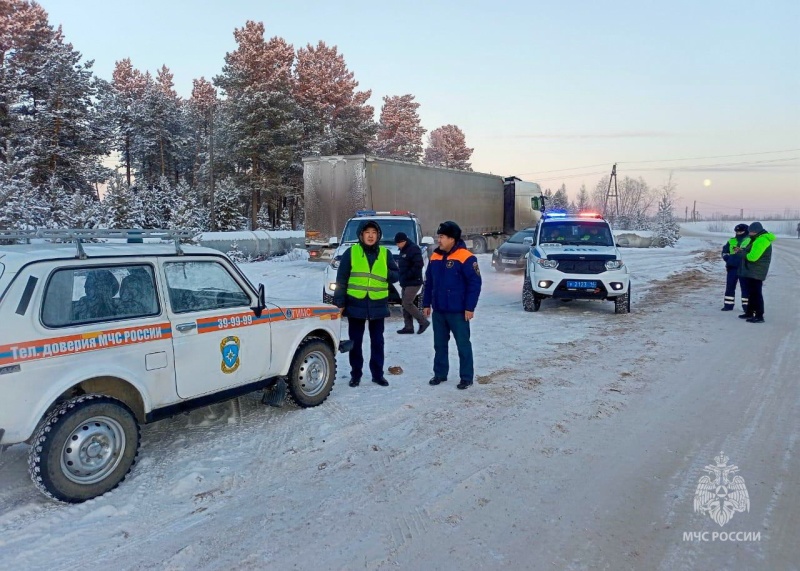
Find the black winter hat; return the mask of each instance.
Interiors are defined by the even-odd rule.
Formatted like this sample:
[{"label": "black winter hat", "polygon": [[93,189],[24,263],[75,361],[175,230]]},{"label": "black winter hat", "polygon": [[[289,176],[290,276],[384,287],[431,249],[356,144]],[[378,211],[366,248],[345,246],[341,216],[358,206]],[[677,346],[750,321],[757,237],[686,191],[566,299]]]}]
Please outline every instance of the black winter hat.
[{"label": "black winter hat", "polygon": [[747,224],[738,224],[734,227],[735,232],[748,232],[749,228]]},{"label": "black winter hat", "polygon": [[759,222],[754,222],[749,225],[749,232],[758,233],[764,231],[763,225]]},{"label": "black winter hat", "polygon": [[382,231],[379,225],[376,221],[372,220],[368,220],[361,223],[358,229],[358,235],[360,239],[365,230],[369,228],[372,228],[376,230],[378,234],[378,241],[380,241],[382,237]]},{"label": "black winter hat", "polygon": [[445,221],[440,224],[437,230],[437,235],[444,235],[454,239],[458,242],[461,238],[462,233],[461,229],[455,222],[451,221]]},{"label": "black winter hat", "polygon": [[402,242],[408,241],[408,237],[406,233],[402,232],[399,232],[395,234],[394,240],[395,244]]}]

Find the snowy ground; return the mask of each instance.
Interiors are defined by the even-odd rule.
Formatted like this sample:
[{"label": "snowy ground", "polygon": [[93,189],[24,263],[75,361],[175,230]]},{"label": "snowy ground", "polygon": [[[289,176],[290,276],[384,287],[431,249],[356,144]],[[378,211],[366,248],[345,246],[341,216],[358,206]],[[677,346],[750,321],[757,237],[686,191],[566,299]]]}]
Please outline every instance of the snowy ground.
[{"label": "snowy ground", "polygon": [[[455,376],[439,387],[428,386],[433,355],[431,335],[397,336],[402,320],[396,312],[387,324],[387,365],[404,369],[386,389],[368,382],[357,388],[347,387],[347,356],[340,356],[338,381],[328,402],[312,410],[264,408],[256,394],[144,427],[141,458],[126,481],[114,492],[80,505],[59,505],[38,494],[27,477],[27,446],[13,446],[0,457],[0,568],[5,569],[639,569],[797,569],[800,561],[798,507],[800,393],[796,367],[800,361],[800,240],[778,240],[766,292],[767,324],[746,324],[733,313],[720,313],[724,275],[717,254],[727,234],[712,235],[699,230],[672,249],[624,250],[633,275],[633,314],[615,316],[611,302],[544,303],[539,314],[521,311],[521,273],[494,274],[488,255],[480,257],[485,284],[473,326],[477,384],[467,391],[455,391]],[[739,469],[749,491],[750,507],[723,527],[693,510],[694,488],[721,449]],[[244,265],[251,280],[264,282],[271,297],[318,299],[324,265],[297,259]],[[711,541],[713,532],[761,533],[758,541]],[[708,532],[706,542],[683,539],[690,532]]]}]

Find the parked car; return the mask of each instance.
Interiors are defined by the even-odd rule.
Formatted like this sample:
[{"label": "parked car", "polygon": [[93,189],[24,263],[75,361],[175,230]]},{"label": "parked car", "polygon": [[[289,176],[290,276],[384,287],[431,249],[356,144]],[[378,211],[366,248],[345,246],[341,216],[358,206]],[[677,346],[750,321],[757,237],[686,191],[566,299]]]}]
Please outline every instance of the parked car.
[{"label": "parked car", "polygon": [[525,265],[526,256],[530,248],[529,245],[524,243],[525,237],[534,237],[536,230],[535,226],[530,228],[526,228],[515,233],[504,243],[493,252],[492,259],[492,266],[497,272],[502,272],[508,269],[524,269]]},{"label": "parked car", "polygon": [[[139,451],[140,425],[263,388],[268,401],[287,392],[300,407],[318,406],[330,395],[336,375],[335,353],[340,347],[340,309],[317,302],[282,304],[267,301],[263,284],[255,288],[227,256],[210,248],[142,242],[153,237],[179,238],[173,231],[54,231],[22,233],[0,232],[0,243],[51,238],[76,242],[0,245],[0,436],[0,447],[28,441],[31,445],[28,462],[31,479],[43,493],[58,500],[75,503],[99,496],[116,487],[127,476]],[[86,238],[123,237],[140,243],[81,243]]]}]

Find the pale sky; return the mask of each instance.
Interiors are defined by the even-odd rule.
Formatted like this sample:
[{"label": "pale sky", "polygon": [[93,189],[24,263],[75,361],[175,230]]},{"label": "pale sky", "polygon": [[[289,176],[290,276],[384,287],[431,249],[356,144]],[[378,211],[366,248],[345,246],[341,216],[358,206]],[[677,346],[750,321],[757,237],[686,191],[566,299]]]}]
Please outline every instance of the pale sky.
[{"label": "pale sky", "polygon": [[109,80],[115,62],[129,56],[137,69],[154,72],[164,63],[173,71],[178,94],[189,97],[193,78],[220,74],[226,52],[236,49],[232,31],[250,19],[264,22],[267,36],[281,36],[298,48],[321,40],[338,47],[362,89],[372,89],[377,118],[384,95],[415,94],[423,126],[429,131],[444,124],[459,125],[473,149],[473,170],[533,180],[554,190],[564,182],[571,198],[584,183],[590,191],[616,161],[619,176],[643,177],[651,186],[662,186],[673,169],[681,209],[697,200],[699,212],[735,214],[744,209],[746,218],[800,208],[800,3],[796,0],[675,0],[664,2],[578,0],[570,2],[538,1],[431,0],[394,2],[230,0],[210,3],[181,0],[39,0],[54,25],[62,24],[65,36],[87,59],[95,59],[95,74]]}]

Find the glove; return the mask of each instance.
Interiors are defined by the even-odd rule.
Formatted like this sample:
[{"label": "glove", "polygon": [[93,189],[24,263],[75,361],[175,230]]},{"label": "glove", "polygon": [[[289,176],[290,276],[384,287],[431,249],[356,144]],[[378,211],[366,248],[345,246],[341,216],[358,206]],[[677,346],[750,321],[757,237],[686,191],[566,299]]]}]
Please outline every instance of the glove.
[{"label": "glove", "polygon": [[728,254],[723,254],[722,256],[723,260],[727,261],[729,259],[730,255]]}]

